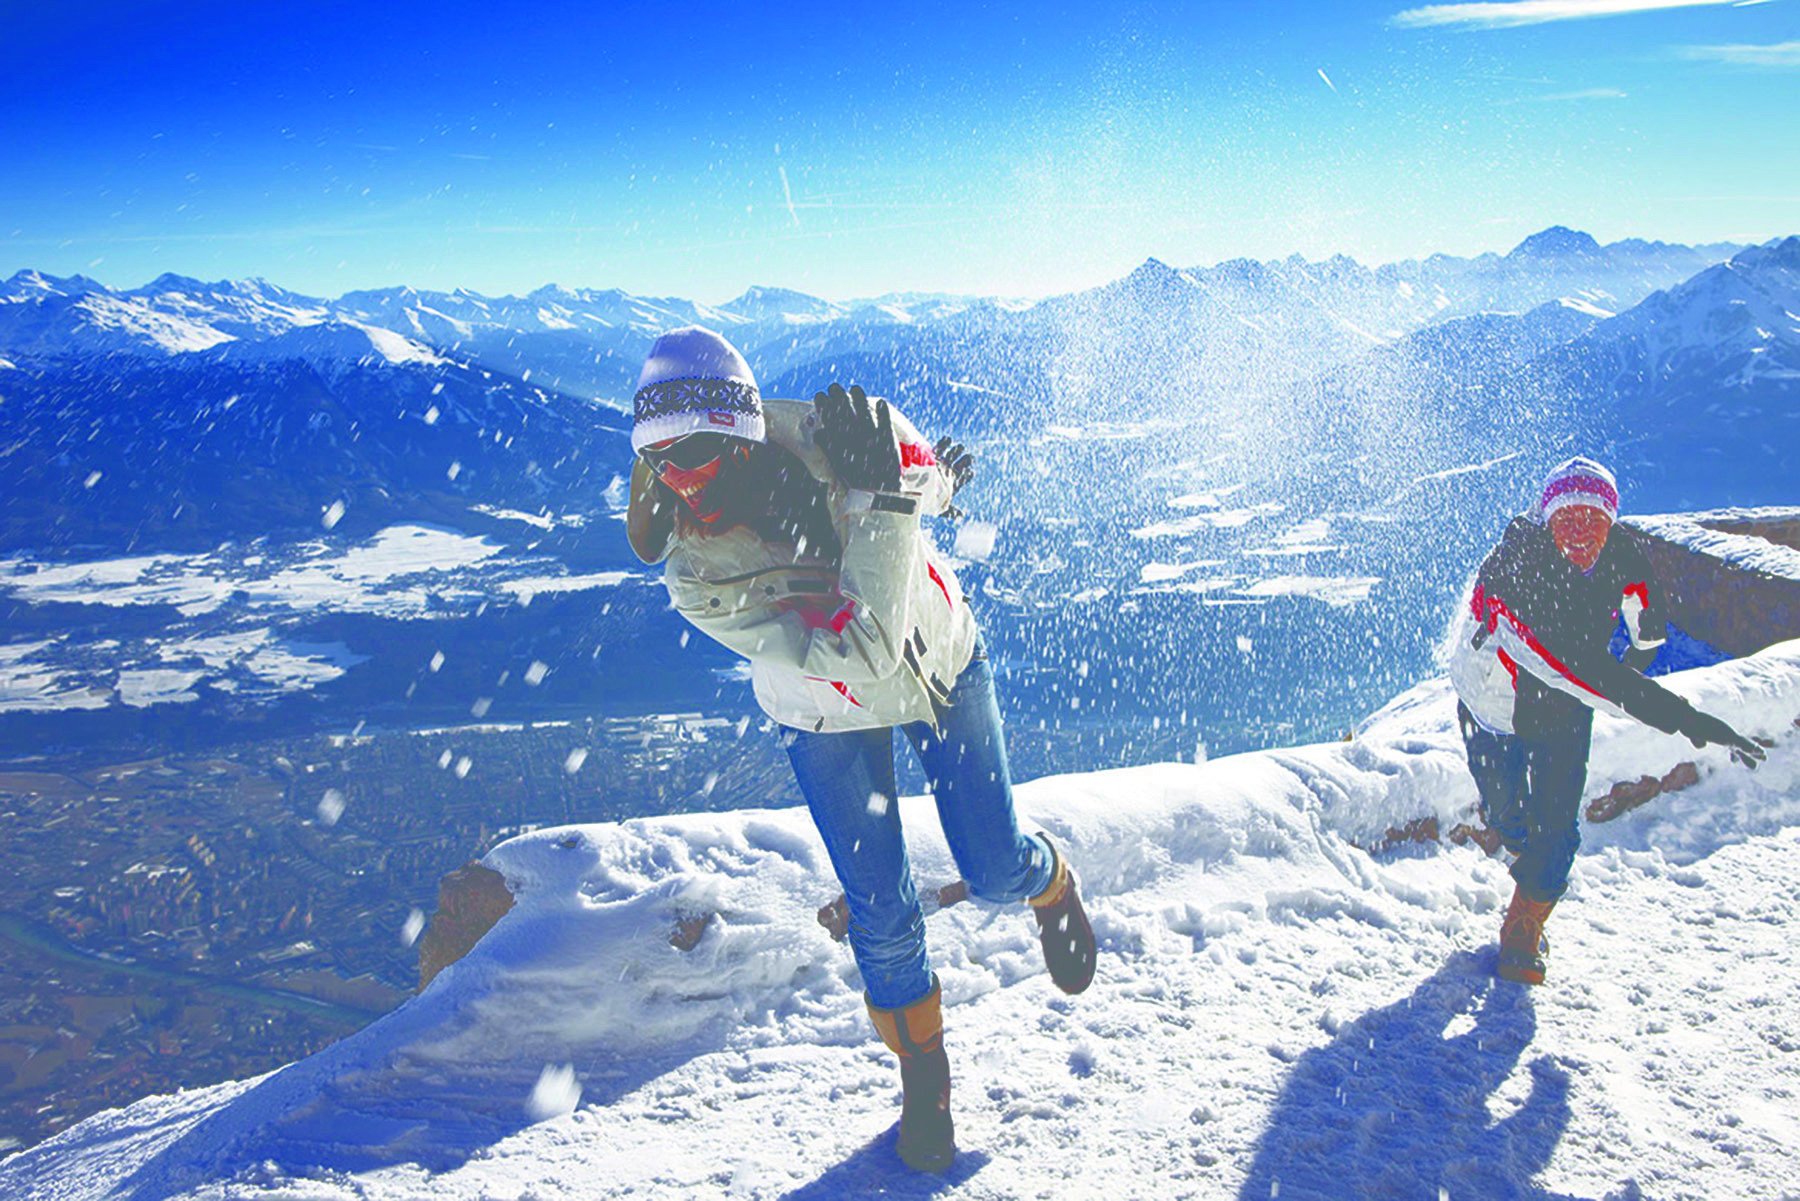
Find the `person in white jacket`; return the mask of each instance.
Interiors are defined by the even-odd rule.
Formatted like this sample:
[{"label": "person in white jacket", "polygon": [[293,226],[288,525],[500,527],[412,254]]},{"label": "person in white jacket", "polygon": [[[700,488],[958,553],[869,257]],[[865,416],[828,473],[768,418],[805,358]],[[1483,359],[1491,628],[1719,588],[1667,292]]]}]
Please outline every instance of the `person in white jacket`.
[{"label": "person in white jacket", "polygon": [[648,355],[634,399],[634,464],[627,532],[641,559],[661,563],[674,608],[696,628],[750,660],[756,700],[775,722],[846,897],[850,940],[875,1028],[900,1059],[904,1097],[897,1150],[915,1168],[942,1172],[955,1156],[939,985],[931,969],[895,798],[894,729],[903,731],[925,770],[951,852],[974,897],[991,902],[1029,902],[1052,979],[1064,992],[1079,993],[1093,980],[1097,951],[1074,873],[1048,837],[1018,827],[992,672],[958,581],[919,523],[942,512],[972,473],[968,455],[944,439],[934,448],[885,401],[833,384],[810,402],[762,398],[746,361],[721,335],[698,326],[663,334]]}]

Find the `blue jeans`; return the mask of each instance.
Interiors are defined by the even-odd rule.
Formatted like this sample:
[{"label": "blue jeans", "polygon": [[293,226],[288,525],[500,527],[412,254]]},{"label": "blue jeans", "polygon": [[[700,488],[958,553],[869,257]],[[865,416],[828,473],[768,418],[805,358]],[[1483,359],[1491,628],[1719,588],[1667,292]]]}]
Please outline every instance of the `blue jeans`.
[{"label": "blue jeans", "polygon": [[1517,885],[1531,900],[1556,901],[1563,895],[1580,842],[1580,808],[1592,736],[1586,728],[1565,737],[1541,739],[1496,733],[1484,727],[1459,703],[1458,718],[1485,821],[1500,835],[1503,845],[1517,857],[1510,869]]},{"label": "blue jeans", "polygon": [[[880,1008],[902,1008],[927,996],[933,986],[924,937],[923,917],[912,877],[898,812],[892,726],[862,731],[820,733],[784,728],[783,738],[800,787],[844,890],[850,917],[849,940],[871,1002]],[[980,645],[957,680],[947,704],[937,707],[938,729],[922,722],[902,726],[926,774],[952,855],[973,896],[989,902],[1014,902],[1039,894],[1051,884],[1053,855],[1043,838],[1022,834],[1015,813],[1001,721],[989,663]]]}]

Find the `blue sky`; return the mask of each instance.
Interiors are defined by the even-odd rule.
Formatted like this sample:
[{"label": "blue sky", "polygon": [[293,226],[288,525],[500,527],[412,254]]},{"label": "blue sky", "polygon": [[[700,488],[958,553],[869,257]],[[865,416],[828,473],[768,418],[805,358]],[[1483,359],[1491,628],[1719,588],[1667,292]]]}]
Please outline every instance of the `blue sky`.
[{"label": "blue sky", "polygon": [[1365,261],[1507,248],[1547,224],[1571,224],[1603,239],[1757,240],[1800,231],[1800,0],[1551,0],[1427,6],[1360,2],[1121,4],[763,5],[232,3],[144,1],[86,4],[76,15],[0,0],[7,68],[0,82],[0,275],[28,266],[132,287],[165,270],[211,278],[257,275],[313,295],[392,284],[519,293],[548,282],[723,301],[756,282],[845,298],[909,289],[1034,296],[1105,282],[1152,255],[1181,267],[1229,258],[1346,253]]}]

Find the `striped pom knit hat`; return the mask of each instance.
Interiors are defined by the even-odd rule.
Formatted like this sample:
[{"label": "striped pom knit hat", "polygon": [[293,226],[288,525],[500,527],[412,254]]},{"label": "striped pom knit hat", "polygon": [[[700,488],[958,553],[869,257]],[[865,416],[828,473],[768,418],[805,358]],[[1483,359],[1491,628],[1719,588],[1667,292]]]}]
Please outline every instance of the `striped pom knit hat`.
[{"label": "striped pom knit hat", "polygon": [[634,453],[651,444],[697,432],[724,433],[758,443],[766,439],[761,399],[752,372],[742,355],[720,334],[696,325],[665,332],[653,345],[642,370],[634,398],[634,423],[631,442]]},{"label": "striped pom knit hat", "polygon": [[1539,519],[1546,522],[1556,511],[1572,505],[1586,505],[1604,511],[1609,519],[1617,520],[1619,508],[1619,495],[1616,479],[1608,468],[1588,458],[1577,456],[1559,465],[1550,472],[1544,484],[1539,503]]}]

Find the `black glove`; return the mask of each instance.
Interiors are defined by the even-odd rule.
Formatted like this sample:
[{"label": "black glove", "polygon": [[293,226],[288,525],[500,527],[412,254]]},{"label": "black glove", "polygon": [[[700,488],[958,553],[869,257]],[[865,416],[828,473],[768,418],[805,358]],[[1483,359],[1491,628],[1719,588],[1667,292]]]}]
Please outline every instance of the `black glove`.
[{"label": "black glove", "polygon": [[974,478],[973,456],[959,443],[952,446],[950,437],[944,436],[938,440],[933,451],[939,467],[944,470],[950,480],[953,495],[967,485]]},{"label": "black glove", "polygon": [[1697,749],[1712,744],[1729,748],[1734,761],[1752,770],[1767,757],[1765,749],[1753,741],[1741,735],[1720,719],[1697,710],[1685,723],[1682,731]]},{"label": "black glove", "polygon": [[893,431],[891,411],[885,399],[871,403],[862,388],[853,384],[848,392],[836,383],[826,391],[815,394],[814,401],[819,427],[816,440],[841,482],[849,488],[881,492],[898,492],[901,481],[901,466],[898,447]]}]

